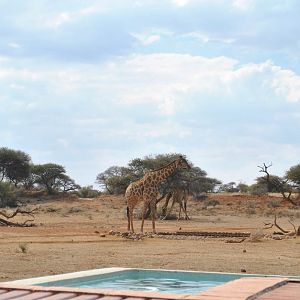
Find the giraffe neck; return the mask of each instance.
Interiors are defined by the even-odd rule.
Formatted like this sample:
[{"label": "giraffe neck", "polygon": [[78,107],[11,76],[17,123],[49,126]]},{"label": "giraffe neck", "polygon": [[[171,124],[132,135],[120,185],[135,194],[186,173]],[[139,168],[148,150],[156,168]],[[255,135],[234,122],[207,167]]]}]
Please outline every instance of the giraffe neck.
[{"label": "giraffe neck", "polygon": [[151,171],[151,176],[154,180],[156,184],[158,184],[164,180],[168,177],[175,171],[177,167],[176,164],[176,160],[168,165],[160,169],[155,171]]}]

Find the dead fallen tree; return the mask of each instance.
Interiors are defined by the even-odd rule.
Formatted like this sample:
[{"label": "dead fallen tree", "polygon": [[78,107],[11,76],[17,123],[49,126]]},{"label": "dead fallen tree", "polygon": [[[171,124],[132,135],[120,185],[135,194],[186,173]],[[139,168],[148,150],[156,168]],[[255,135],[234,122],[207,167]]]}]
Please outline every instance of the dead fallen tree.
[{"label": "dead fallen tree", "polygon": [[[38,209],[36,208],[35,208],[31,210],[25,210],[20,207],[19,206],[16,210],[11,213],[7,213],[6,211],[0,210],[0,226],[4,226],[21,227],[30,227],[35,225],[32,223],[34,220],[34,212]],[[31,217],[31,219],[26,219],[25,221],[21,222],[16,222],[12,220],[18,215]]]},{"label": "dead fallen tree", "polygon": [[288,220],[289,223],[293,226],[293,230],[287,230],[283,228],[277,222],[277,217],[275,214],[274,218],[274,222],[272,223],[264,223],[265,226],[264,229],[269,229],[275,227],[281,231],[277,232],[274,232],[274,234],[278,234],[290,236],[300,236],[300,226],[298,226],[298,228],[290,221],[292,220]]}]

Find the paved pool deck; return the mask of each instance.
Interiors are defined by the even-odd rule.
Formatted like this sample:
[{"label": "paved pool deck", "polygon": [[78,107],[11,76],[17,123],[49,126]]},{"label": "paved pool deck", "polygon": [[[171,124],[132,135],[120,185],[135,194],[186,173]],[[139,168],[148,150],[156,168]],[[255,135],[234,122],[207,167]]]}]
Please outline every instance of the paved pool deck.
[{"label": "paved pool deck", "polygon": [[97,289],[54,287],[30,286],[13,283],[0,283],[0,300],[70,300],[94,300],[98,299],[105,300],[150,300],[158,299],[165,300],[169,299],[180,300],[232,300],[300,300],[300,280],[293,280],[286,278],[267,278],[253,277],[251,278],[243,278],[232,281],[220,286],[215,287],[199,294],[192,295],[182,294],[171,294],[135,291],[120,291],[108,289]]}]

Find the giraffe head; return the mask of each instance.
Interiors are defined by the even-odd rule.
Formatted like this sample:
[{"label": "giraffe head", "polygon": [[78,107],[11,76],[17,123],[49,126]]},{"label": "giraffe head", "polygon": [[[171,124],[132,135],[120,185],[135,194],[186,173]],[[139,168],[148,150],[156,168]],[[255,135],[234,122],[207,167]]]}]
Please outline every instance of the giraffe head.
[{"label": "giraffe head", "polygon": [[179,156],[176,160],[177,164],[176,165],[177,168],[182,169],[191,169],[191,166],[189,165],[187,161],[183,156]]}]

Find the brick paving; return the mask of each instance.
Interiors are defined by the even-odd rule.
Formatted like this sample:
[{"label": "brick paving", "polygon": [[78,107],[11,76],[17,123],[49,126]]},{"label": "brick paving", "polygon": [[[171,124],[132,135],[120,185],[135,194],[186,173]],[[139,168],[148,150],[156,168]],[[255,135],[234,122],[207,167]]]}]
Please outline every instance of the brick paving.
[{"label": "brick paving", "polygon": [[229,282],[223,285],[215,287],[196,295],[176,294],[170,294],[134,291],[122,291],[107,289],[93,289],[54,287],[28,286],[13,285],[8,283],[4,284],[0,284],[0,300],[95,300],[99,299],[104,300],[172,300],[230,300],[300,300],[300,281],[292,280],[281,278],[257,278],[243,278]]}]

